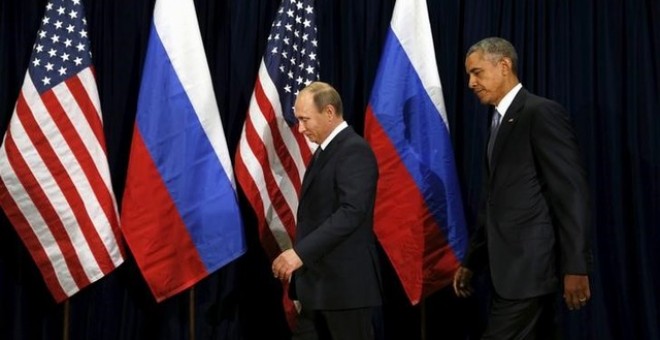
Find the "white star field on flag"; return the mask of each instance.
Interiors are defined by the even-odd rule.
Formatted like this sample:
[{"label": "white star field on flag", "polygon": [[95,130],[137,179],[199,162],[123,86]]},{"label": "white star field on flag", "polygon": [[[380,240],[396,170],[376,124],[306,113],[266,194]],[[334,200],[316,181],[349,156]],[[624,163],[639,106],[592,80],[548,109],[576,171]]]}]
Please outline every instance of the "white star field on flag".
[{"label": "white star field on flag", "polygon": [[29,71],[38,92],[42,93],[71,76],[76,74],[91,64],[91,53],[89,49],[89,43],[86,18],[85,20],[80,0],[55,0],[47,3],[46,9],[32,54]]},{"label": "white star field on flag", "polygon": [[264,60],[269,72],[279,92],[285,119],[291,125],[295,123],[295,118],[293,114],[293,105],[299,90],[319,78],[319,63],[317,53],[318,46],[316,25],[314,23],[314,8],[310,5],[305,5],[302,0],[288,0],[279,10],[273,22],[266,49]]}]

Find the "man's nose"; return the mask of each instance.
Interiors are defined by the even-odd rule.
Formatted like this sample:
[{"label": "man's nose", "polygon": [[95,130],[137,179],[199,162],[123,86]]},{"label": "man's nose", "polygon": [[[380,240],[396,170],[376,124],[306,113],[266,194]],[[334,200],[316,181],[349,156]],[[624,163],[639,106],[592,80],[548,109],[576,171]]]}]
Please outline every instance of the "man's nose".
[{"label": "man's nose", "polygon": [[475,78],[474,76],[470,74],[469,77],[468,81],[468,85],[471,89],[472,88],[476,87],[477,83]]}]

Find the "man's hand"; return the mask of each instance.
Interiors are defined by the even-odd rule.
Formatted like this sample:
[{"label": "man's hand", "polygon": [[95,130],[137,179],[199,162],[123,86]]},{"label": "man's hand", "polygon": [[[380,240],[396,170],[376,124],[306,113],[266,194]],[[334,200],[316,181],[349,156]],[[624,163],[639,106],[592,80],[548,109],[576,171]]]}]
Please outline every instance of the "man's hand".
[{"label": "man's hand", "polygon": [[567,275],[564,276],[564,292],[563,296],[569,310],[576,310],[584,307],[591,296],[589,284],[589,280],[587,275]]},{"label": "man's hand", "polygon": [[293,249],[288,249],[283,252],[273,261],[272,268],[273,273],[275,278],[285,281],[290,281],[292,273],[303,265],[302,261]]},{"label": "man's hand", "polygon": [[471,295],[473,291],[472,284],[471,286],[471,281],[473,274],[472,270],[462,266],[459,267],[454,276],[453,284],[453,288],[456,295],[460,297],[467,297]]}]

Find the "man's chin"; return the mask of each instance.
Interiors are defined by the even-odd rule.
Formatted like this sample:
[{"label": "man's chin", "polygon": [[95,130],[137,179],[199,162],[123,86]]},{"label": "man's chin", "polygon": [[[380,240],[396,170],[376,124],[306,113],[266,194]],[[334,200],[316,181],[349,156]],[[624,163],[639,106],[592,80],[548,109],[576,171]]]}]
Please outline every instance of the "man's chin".
[{"label": "man's chin", "polygon": [[479,97],[479,102],[480,100],[481,104],[488,105],[490,105],[490,100],[488,98],[484,97]]},{"label": "man's chin", "polygon": [[474,92],[475,95],[482,104],[486,104],[489,102],[484,94],[483,96],[481,92]]}]

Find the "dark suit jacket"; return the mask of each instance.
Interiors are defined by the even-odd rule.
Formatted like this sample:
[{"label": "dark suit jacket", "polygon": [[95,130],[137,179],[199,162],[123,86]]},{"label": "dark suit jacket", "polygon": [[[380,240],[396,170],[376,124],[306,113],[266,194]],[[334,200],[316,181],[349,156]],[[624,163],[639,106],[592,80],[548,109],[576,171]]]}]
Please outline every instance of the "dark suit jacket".
[{"label": "dark suit jacket", "polygon": [[588,188],[574,133],[566,112],[559,104],[521,89],[503,118],[494,145],[490,164],[486,160],[477,230],[473,236],[465,265],[469,268],[474,269],[488,263],[494,288],[501,297],[511,299],[529,298],[557,291],[561,283],[559,279],[565,274],[588,274],[590,255],[588,237],[589,213]]},{"label": "dark suit jacket", "polygon": [[303,266],[295,272],[293,278],[297,299],[301,302],[303,309],[319,310],[347,309],[381,305],[380,277],[373,228],[373,213],[378,174],[377,162],[371,148],[350,126],[341,131],[321,153],[318,159],[310,164],[303,180],[297,216],[295,251],[303,261]]}]

